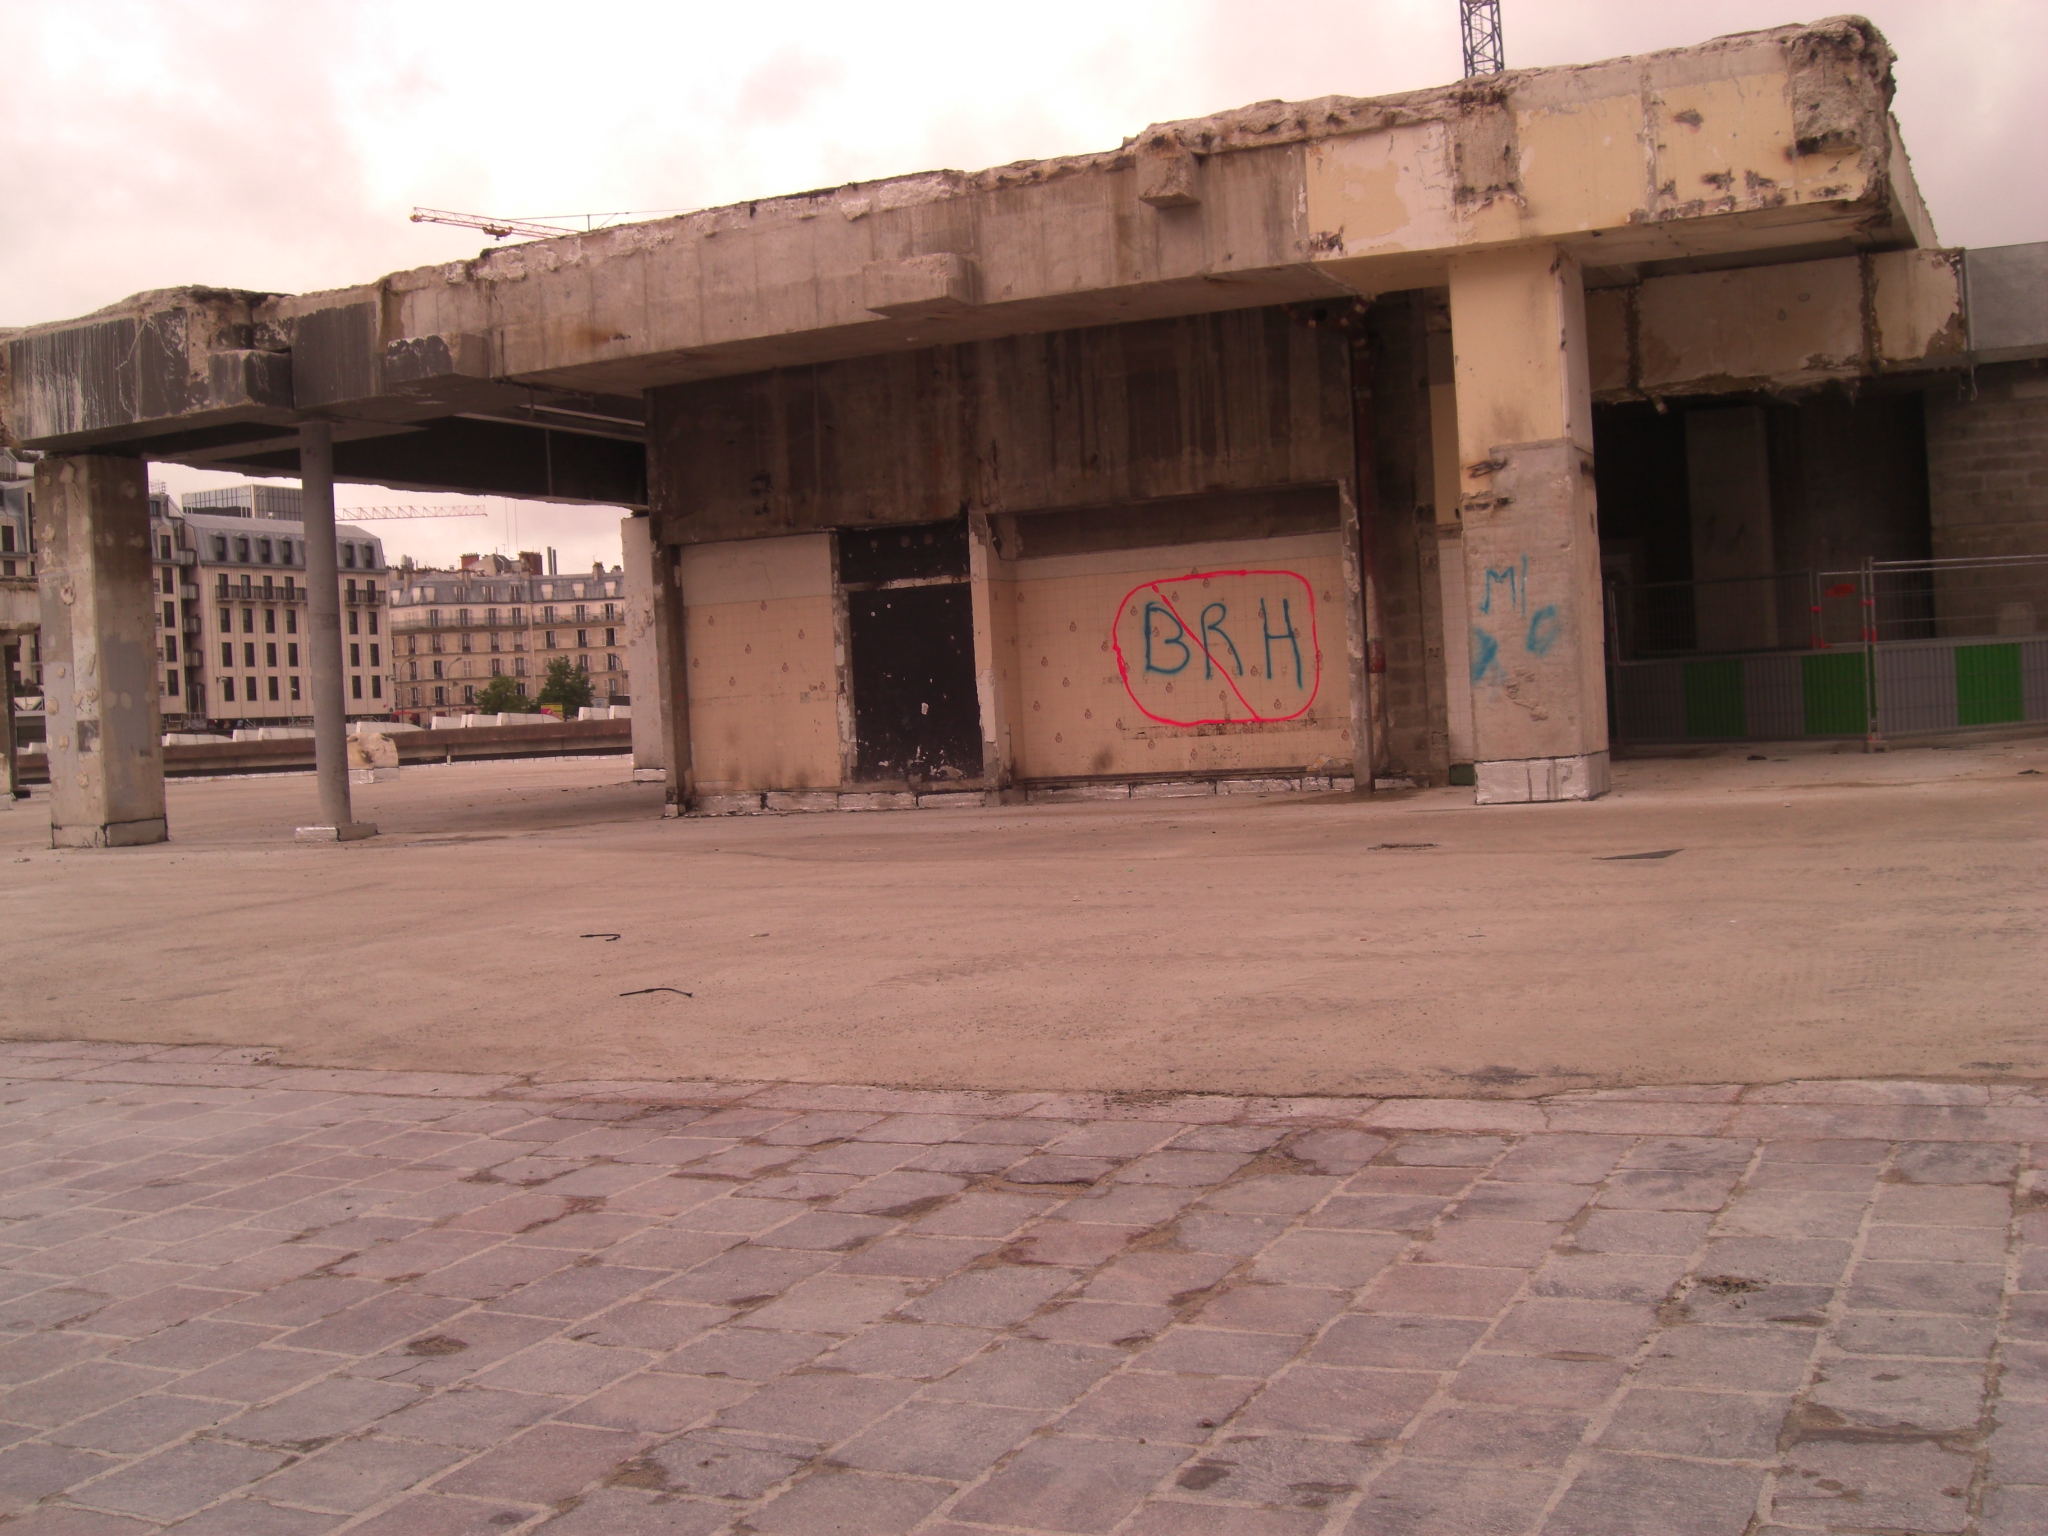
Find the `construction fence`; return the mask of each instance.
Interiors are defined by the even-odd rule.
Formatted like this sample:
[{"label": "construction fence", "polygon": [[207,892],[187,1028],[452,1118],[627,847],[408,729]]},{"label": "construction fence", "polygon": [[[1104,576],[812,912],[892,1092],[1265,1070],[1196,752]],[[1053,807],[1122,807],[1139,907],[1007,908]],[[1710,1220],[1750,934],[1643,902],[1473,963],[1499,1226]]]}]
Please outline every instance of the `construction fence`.
[{"label": "construction fence", "polygon": [[2048,721],[2048,555],[1997,559],[1869,561],[1856,570],[1781,573],[1733,581],[1612,585],[1607,592],[1611,729],[1616,744],[1889,737]]}]

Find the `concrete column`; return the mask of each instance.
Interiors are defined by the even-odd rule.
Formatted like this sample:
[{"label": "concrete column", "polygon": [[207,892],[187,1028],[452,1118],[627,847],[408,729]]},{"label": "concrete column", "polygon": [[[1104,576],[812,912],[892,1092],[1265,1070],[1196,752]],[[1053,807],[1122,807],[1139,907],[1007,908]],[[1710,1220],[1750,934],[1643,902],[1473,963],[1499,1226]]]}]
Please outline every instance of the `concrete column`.
[{"label": "concrete column", "polygon": [[356,822],[352,817],[347,750],[341,615],[333,491],[332,428],[325,422],[305,422],[300,427],[300,470],[308,594],[308,651],[319,811],[318,823],[298,828],[298,836],[311,841],[352,841],[376,835],[374,824]]},{"label": "concrete column", "polygon": [[142,460],[79,456],[45,459],[36,466],[36,509],[48,762],[52,789],[51,840],[57,847],[116,847],[167,840],[160,719],[157,701],[156,637],[145,467]]},{"label": "concrete column", "polygon": [[1602,609],[1583,284],[1575,258],[1558,247],[1536,247],[1454,256],[1450,271],[1463,548],[1465,553],[1477,801],[1482,804],[1595,798],[1609,783]]},{"label": "concrete column", "polygon": [[627,664],[632,690],[632,778],[637,782],[666,781],[667,729],[667,693],[659,684],[654,593],[660,578],[655,563],[667,553],[653,538],[653,519],[644,515],[623,519],[621,531]]},{"label": "concrete column", "polygon": [[[654,668],[648,692],[657,697],[666,789],[664,816],[684,816],[694,804],[696,794],[690,725],[684,603],[677,546],[654,543],[650,587]],[[636,684],[634,719],[639,719],[640,685]]]},{"label": "concrete column", "polygon": [[1763,408],[1754,405],[1687,411],[1684,416],[1694,580],[1706,584],[1695,589],[1696,645],[1707,652],[1774,648],[1778,642],[1778,584],[1760,579],[1776,570],[1767,423]]},{"label": "concrete column", "polygon": [[1467,571],[1460,508],[1461,494],[1456,395],[1449,332],[1431,334],[1428,363],[1432,496],[1437,515],[1433,533],[1437,542],[1442,631],[1442,673],[1446,712],[1447,748],[1453,783],[1472,784],[1476,754]]},{"label": "concrete column", "polygon": [[16,798],[24,794],[19,783],[14,698],[14,656],[17,643],[0,632],[0,809],[11,808]]},{"label": "concrete column", "polygon": [[969,514],[970,591],[975,674],[982,740],[983,775],[988,791],[998,793],[1008,789],[1014,777],[1014,744],[998,649],[995,596],[992,586],[995,556],[986,513],[975,511]]}]

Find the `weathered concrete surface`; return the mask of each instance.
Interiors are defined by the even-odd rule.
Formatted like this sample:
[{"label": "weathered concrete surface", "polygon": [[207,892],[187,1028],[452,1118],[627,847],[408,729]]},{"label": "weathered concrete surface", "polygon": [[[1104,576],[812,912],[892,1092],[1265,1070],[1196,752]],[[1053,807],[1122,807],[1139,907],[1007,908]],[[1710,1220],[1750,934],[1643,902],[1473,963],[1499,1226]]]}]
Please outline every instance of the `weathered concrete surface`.
[{"label": "weathered concrete surface", "polygon": [[280,297],[194,288],[137,296],[88,318],[26,329],[8,340],[10,382],[0,421],[21,442],[73,449],[120,440],[158,456],[290,470],[289,421],[315,410],[336,419],[337,474],[495,490],[517,481],[535,495],[637,503],[638,393],[665,385],[967,341],[1442,284],[1454,253],[1556,242],[1589,269],[1708,264],[1779,250],[1799,259],[1924,247],[1934,242],[1889,115],[1892,52],[1867,21],[1841,18],[1601,64],[1527,71],[1400,96],[1269,103],[1149,129],[1116,150],[968,173],[940,171],[756,202],[505,249],[331,293]]},{"label": "weathered concrete surface", "polygon": [[57,1042],[0,1049],[0,1276],[0,1517],[27,1536],[548,1534],[552,1536],[975,1536],[1475,1536],[1740,1536],[1759,1531],[2037,1533],[2048,1510],[2047,1098],[2028,1089],[1889,1080],[1561,1095],[1535,1102],[940,1093],[699,1081],[526,1086],[517,1077],[279,1069],[262,1050]]},{"label": "weathered concrete surface", "polygon": [[[629,785],[629,759],[413,767],[358,796],[385,834],[371,846],[312,849],[290,843],[307,781],[283,777],[169,785],[177,840],[161,848],[90,854],[41,849],[41,796],[0,823],[0,964],[10,981],[5,1033],[170,1039],[273,1046],[294,1062],[591,1076],[852,1080],[952,1088],[1525,1094],[1590,1086],[1837,1076],[2048,1076],[2042,1014],[2048,785],[2048,742],[1960,750],[1710,757],[1619,763],[1615,794],[1586,806],[1478,809],[1455,788],[1375,800],[1251,795],[880,814],[657,820],[662,787]],[[694,993],[620,997],[656,985]]]},{"label": "weathered concrete surface", "polygon": [[157,708],[157,629],[144,467],[138,462],[100,455],[45,459],[36,468],[37,538],[48,769],[52,785],[48,836],[58,846],[106,847],[161,842],[166,836],[160,715]]}]

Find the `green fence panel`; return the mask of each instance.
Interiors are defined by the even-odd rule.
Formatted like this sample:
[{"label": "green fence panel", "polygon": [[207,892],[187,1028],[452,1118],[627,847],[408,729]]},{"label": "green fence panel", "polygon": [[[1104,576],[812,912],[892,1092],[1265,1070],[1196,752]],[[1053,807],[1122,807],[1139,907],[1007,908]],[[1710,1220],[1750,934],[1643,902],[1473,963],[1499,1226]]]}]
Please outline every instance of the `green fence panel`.
[{"label": "green fence panel", "polygon": [[1811,736],[1864,735],[1869,727],[1866,691],[1866,658],[1862,652],[1836,652],[1802,657],[1802,679],[1805,733]]},{"label": "green fence panel", "polygon": [[2020,646],[2013,644],[1958,646],[1954,653],[1958,717],[1959,725],[1970,726],[2019,722],[2025,717]]},{"label": "green fence panel", "polygon": [[1687,662],[1682,669],[1686,737],[1690,738],[1743,738],[1747,733],[1743,667],[1740,659]]}]

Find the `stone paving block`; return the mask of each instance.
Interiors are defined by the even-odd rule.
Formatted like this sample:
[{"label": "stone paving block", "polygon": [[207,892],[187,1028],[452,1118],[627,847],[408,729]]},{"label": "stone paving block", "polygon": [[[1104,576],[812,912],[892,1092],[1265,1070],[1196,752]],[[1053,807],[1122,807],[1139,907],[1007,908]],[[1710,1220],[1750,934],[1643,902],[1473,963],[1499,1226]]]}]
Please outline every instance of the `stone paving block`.
[{"label": "stone paving block", "polygon": [[[1371,1483],[1348,1524],[1343,1529],[1346,1536],[1519,1536],[1535,1527],[1557,1479],[1550,1473],[1488,1468],[1476,1468],[1403,1460]],[[1579,1534],[1571,1527],[1559,1527],[1560,1533]]]},{"label": "stone paving block", "polygon": [[1081,1299],[1054,1303],[1023,1325],[1023,1330],[1029,1337],[1078,1343],[1127,1346],[1140,1343],[1165,1329],[1175,1321],[1175,1313],[1169,1309],[1129,1303],[1098,1302]]},{"label": "stone paving block", "polygon": [[1060,1154],[1124,1159],[1138,1156],[1163,1145],[1186,1128],[1143,1121],[1101,1121],[1079,1126],[1045,1143],[1048,1151]]},{"label": "stone paving block", "polygon": [[1811,1401],[1854,1424],[1889,1428],[1904,1427],[1927,1431],[1951,1431],[1974,1427],[1985,1388],[1985,1369],[1981,1364],[1922,1360],[1908,1362],[1866,1357],[1835,1357],[1824,1360],[1819,1378],[1808,1393]]},{"label": "stone paving block", "polygon": [[1624,1366],[1617,1362],[1548,1359],[1528,1356],[1479,1354],[1467,1362],[1451,1384],[1451,1394],[1461,1401],[1541,1408],[1592,1409],[1605,1401],[1622,1379]]},{"label": "stone paving block", "polygon": [[0,1420],[46,1428],[66,1424],[174,1380],[171,1372],[94,1359],[72,1366],[0,1396]]},{"label": "stone paving block", "polygon": [[1392,1144],[1388,1137],[1354,1129],[1325,1129],[1305,1132],[1295,1137],[1288,1147],[1289,1154],[1318,1173],[1332,1175],[1352,1173],[1370,1163]]},{"label": "stone paving block", "polygon": [[601,1346],[661,1351],[671,1350],[733,1317],[732,1308],[677,1302],[635,1300],[623,1303],[597,1315],[578,1326],[570,1336],[579,1342]]},{"label": "stone paving block", "polygon": [[2048,1527],[2048,1486],[1994,1486],[1985,1489],[1979,1536],[2035,1536]]},{"label": "stone paving block", "polygon": [[602,1488],[585,1495],[574,1508],[538,1527],[550,1536],[708,1536],[724,1527],[731,1512],[729,1506],[709,1501],[668,1499],[633,1489]]},{"label": "stone paving block", "polygon": [[1084,1291],[1091,1299],[1160,1305],[1179,1306],[1223,1280],[1234,1266],[1230,1259],[1219,1255],[1142,1251],[1129,1253],[1090,1279]]},{"label": "stone paving block", "polygon": [[1912,1143],[1900,1148],[1892,1164],[1891,1177],[1910,1185],[2010,1184],[2022,1162],[2022,1149],[2015,1145],[1995,1143]]},{"label": "stone paving block", "polygon": [[1004,1238],[1053,1208],[1053,1201],[1031,1196],[970,1191],[918,1220],[913,1230],[923,1235]]},{"label": "stone paving block", "polygon": [[1409,1246],[1404,1234],[1351,1231],[1303,1231],[1290,1232],[1266,1248],[1252,1264],[1251,1279],[1270,1284],[1354,1288],[1367,1284]]},{"label": "stone paving block", "polygon": [[1630,1359],[1657,1328],[1656,1311],[1642,1304],[1567,1300],[1534,1299],[1516,1304],[1505,1313],[1487,1343],[1490,1351],[1622,1359]]},{"label": "stone paving block", "polygon": [[930,1148],[904,1144],[853,1141],[829,1145],[811,1150],[789,1165],[790,1172],[850,1175],[865,1178],[899,1169]]},{"label": "stone paving block", "polygon": [[1174,1477],[1174,1487],[1196,1496],[1223,1501],[1324,1511],[1349,1496],[1385,1461],[1384,1449],[1346,1441],[1281,1434],[1230,1434],[1188,1461]]},{"label": "stone paving block", "polygon": [[1257,1388],[1256,1383],[1241,1379],[1172,1375],[1147,1372],[1125,1372],[1107,1377],[1059,1422],[1060,1432],[1111,1439],[1202,1444],[1245,1403]]},{"label": "stone paving block", "polygon": [[658,1434],[674,1434],[743,1399],[752,1389],[750,1384],[730,1380],[681,1376],[669,1373],[645,1373],[618,1380],[571,1408],[564,1408],[554,1416],[561,1422]]},{"label": "stone paving block", "polygon": [[826,1444],[846,1439],[911,1395],[915,1388],[913,1383],[873,1377],[857,1377],[820,1372],[794,1375],[770,1383],[718,1414],[718,1427]]},{"label": "stone paving block", "polygon": [[1318,1364],[1439,1371],[1455,1369],[1485,1330],[1480,1320],[1381,1314],[1353,1314],[1339,1317],[1313,1344],[1308,1358]]},{"label": "stone paving block", "polygon": [[1768,1460],[1774,1456],[1792,1397],[1634,1387],[1625,1393],[1599,1438],[1603,1447],[1694,1458]]},{"label": "stone paving block", "polygon": [[[653,1289],[649,1298],[713,1304],[733,1303],[775,1295],[792,1285],[831,1266],[831,1255],[801,1250],[782,1250],[749,1246],[724,1253]],[[507,1309],[519,1309],[520,1296],[516,1293],[506,1299]]]},{"label": "stone paving block", "polygon": [[746,1326],[793,1331],[846,1334],[855,1332],[902,1305],[914,1291],[902,1280],[832,1273],[814,1276],[789,1288],[781,1296],[747,1314]]},{"label": "stone paving block", "polygon": [[1068,1289],[1078,1277],[1075,1271],[1048,1267],[1005,1265],[969,1271],[943,1282],[903,1307],[905,1314],[918,1320],[988,1328],[1006,1327],[1022,1321],[1055,1296]]},{"label": "stone paving block", "polygon": [[1392,1440],[1433,1394],[1439,1384],[1432,1374],[1306,1365],[1297,1365],[1273,1380],[1236,1421],[1243,1430],[1338,1435],[1357,1441]]},{"label": "stone paving block", "polygon": [[636,1486],[658,1487],[721,1500],[754,1500],[795,1474],[810,1458],[809,1449],[799,1450],[787,1443],[717,1431],[695,1431],[657,1446],[639,1463],[623,1470]]},{"label": "stone paving block", "polygon": [[154,1450],[195,1431],[209,1427],[235,1411],[233,1404],[160,1394],[151,1394],[126,1400],[98,1413],[47,1433],[45,1438],[51,1443],[124,1455],[134,1455]]},{"label": "stone paving block", "polygon": [[1760,1469],[1595,1451],[1545,1522],[1543,1530],[1556,1536],[1637,1536],[1652,1530],[1663,1536],[1723,1536],[1749,1528],[1766,1474]]},{"label": "stone paving block", "polygon": [[477,1375],[478,1384],[494,1390],[535,1393],[580,1398],[646,1365],[652,1357],[647,1351],[597,1346],[560,1338],[546,1339]]},{"label": "stone paving block", "polygon": [[[818,1210],[806,1210],[792,1219],[752,1239],[755,1248],[800,1250],[828,1254],[853,1250],[895,1229],[898,1223],[886,1218]],[[696,1234],[707,1238],[713,1234]]]},{"label": "stone paving block", "polygon": [[1563,1233],[1562,1224],[1476,1218],[1453,1215],[1438,1225],[1413,1256],[1413,1262],[1428,1264],[1458,1264],[1483,1267],[1529,1267],[1548,1253]]},{"label": "stone paving block", "polygon": [[1087,1536],[1111,1531],[1182,1458],[1182,1448],[1050,1437],[1032,1441],[1001,1470],[965,1495],[952,1509],[960,1520]]},{"label": "stone paving block", "polygon": [[1123,1363],[1124,1355],[1116,1349],[1054,1341],[1008,1340],[980,1354],[924,1390],[925,1399],[970,1401],[1010,1407],[1051,1409],[1072,1401],[1090,1386]]},{"label": "stone paving block", "polygon": [[1342,1182],[1339,1178],[1301,1174],[1283,1174],[1252,1177],[1223,1187],[1204,1197],[1200,1204],[1202,1209],[1238,1215],[1293,1216],[1308,1211],[1337,1190]]},{"label": "stone paving block", "polygon": [[[167,1523],[193,1512],[271,1472],[288,1459],[287,1454],[201,1438],[151,1455],[72,1492],[72,1500],[92,1508],[140,1516]],[[0,1489],[9,1487],[9,1458],[27,1446],[0,1453]]]},{"label": "stone paving block", "polygon": [[1847,1305],[1851,1310],[1950,1313],[1971,1316],[1993,1316],[1999,1311],[2005,1277],[2001,1266],[1952,1263],[1901,1263],[1865,1262],[1857,1265],[1847,1289]]},{"label": "stone paving block", "polygon": [[1251,1160],[1248,1154],[1227,1152],[1168,1149],[1150,1153],[1122,1166],[1111,1176],[1118,1182],[1198,1187],[1217,1183],[1227,1178]]},{"label": "stone paving block", "polygon": [[[115,1458],[85,1449],[34,1442],[12,1445],[0,1451],[0,1517],[81,1484],[118,1465]],[[124,1504],[104,1506],[140,1515],[150,1515],[150,1509],[128,1509]],[[124,1498],[133,1491],[125,1488],[116,1492]]]},{"label": "stone paving block", "polygon": [[517,1436],[479,1458],[442,1477],[434,1486],[434,1492],[504,1499],[531,1504],[553,1504],[572,1495],[639,1453],[648,1437],[627,1432],[544,1423]]},{"label": "stone paving block", "polygon": [[826,1469],[809,1476],[750,1516],[749,1524],[765,1536],[895,1536],[908,1532],[955,1490],[951,1484],[880,1477],[857,1472]]},{"label": "stone paving block", "polygon": [[1930,1535],[1966,1530],[1968,1522],[1968,1493],[1975,1468],[1971,1456],[1926,1443],[1852,1444],[1822,1441],[1799,1444],[1789,1451],[1772,1495],[1772,1515],[1793,1525],[1827,1524],[1909,1530]]},{"label": "stone paving block", "polygon": [[926,1381],[948,1373],[961,1362],[984,1348],[999,1335],[990,1331],[933,1324],[881,1322],[855,1336],[820,1362],[825,1369]]},{"label": "stone paving block", "polygon": [[1137,1356],[1138,1367],[1149,1370],[1176,1371],[1259,1378],[1268,1375],[1302,1351],[1304,1341],[1298,1336],[1176,1326],[1165,1331]]},{"label": "stone paving block", "polygon": [[1058,1265],[1089,1269],[1114,1257],[1147,1229],[1143,1227],[1070,1221],[1046,1221],[1017,1236],[1002,1252],[1012,1263]]},{"label": "stone paving block", "polygon": [[1342,1195],[1334,1196],[1307,1218],[1308,1228],[1377,1231],[1409,1234],[1423,1231],[1439,1220],[1450,1207],[1451,1202],[1440,1198],[1394,1195]]},{"label": "stone paving block", "polygon": [[1048,1213],[1048,1221],[1149,1227],[1174,1220],[1205,1191],[1185,1186],[1109,1184],[1069,1192],[1058,1208]]},{"label": "stone paving block", "polygon": [[1047,1411],[970,1403],[911,1400],[832,1453],[834,1461],[865,1470],[962,1481],[978,1476],[1026,1438],[1047,1418]]},{"label": "stone paving block", "polygon": [[1518,1182],[1483,1179],[1470,1186],[1459,1204],[1459,1217],[1541,1222],[1569,1222],[1585,1208],[1593,1192],[1576,1184],[1529,1181]]},{"label": "stone paving block", "polygon": [[467,1388],[428,1395],[377,1422],[380,1434],[475,1450],[485,1449],[571,1405],[569,1399],[480,1388]]},{"label": "stone paving block", "polygon": [[1306,1511],[1264,1510],[1198,1503],[1192,1500],[1164,1500],[1147,1503],[1123,1529],[1124,1536],[1317,1536],[1324,1523],[1322,1515]]},{"label": "stone paving block", "polygon": [[1261,1284],[1242,1284],[1220,1292],[1202,1306],[1195,1320],[1205,1327],[1302,1335],[1312,1334],[1344,1309],[1346,1298],[1342,1291],[1299,1285]]},{"label": "stone paving block", "polygon": [[299,1350],[264,1346],[242,1352],[178,1380],[177,1391],[183,1395],[252,1404],[274,1398],[315,1378],[329,1375],[342,1362],[334,1356]]},{"label": "stone paving block", "polygon": [[[439,1386],[465,1379],[557,1332],[560,1326],[556,1321],[471,1312],[450,1321],[445,1328],[416,1337],[358,1365],[359,1370],[394,1368],[384,1379],[400,1380],[423,1386]],[[189,1390],[188,1384],[181,1383],[181,1390]]]},{"label": "stone paving block", "polygon": [[1667,1329],[1657,1337],[1640,1365],[1636,1377],[1646,1385],[1714,1390],[1789,1393],[1797,1388],[1804,1377],[1813,1346],[1812,1340],[1790,1331],[1761,1328],[1694,1328]]},{"label": "stone paving block", "polygon": [[657,1361],[654,1369],[683,1374],[730,1377],[749,1381],[767,1381],[812,1360],[839,1341],[835,1337],[822,1334],[782,1332],[743,1327],[715,1329]]},{"label": "stone paving block", "polygon": [[1863,1258],[1876,1261],[1936,1262],[2002,1264],[2007,1248],[2007,1231],[2002,1227],[1956,1226],[1914,1226],[1873,1224],[1865,1235]]},{"label": "stone paving block", "polygon": [[[321,1536],[339,1528],[349,1518],[344,1515],[280,1506],[254,1497],[235,1497],[213,1505],[174,1527],[179,1536]],[[138,1528],[127,1524],[126,1531],[132,1533]]]},{"label": "stone paving block", "polygon": [[1740,1139],[1692,1136],[1652,1136],[1626,1152],[1619,1165],[1623,1170],[1650,1170],[1666,1172],[1720,1172],[1739,1173],[1747,1166],[1755,1150],[1753,1143]]},{"label": "stone paving block", "polygon": [[2048,1402],[2048,1344],[2008,1342],[2001,1352],[1999,1389],[2003,1401],[2033,1403]]},{"label": "stone paving block", "polygon": [[1181,1247],[1189,1251],[1246,1257],[1256,1254],[1292,1226],[1292,1218],[1278,1215],[1225,1215],[1193,1210],[1177,1222],[1176,1231]]},{"label": "stone paving block", "polygon": [[356,1356],[374,1354],[410,1336],[429,1330],[467,1308],[461,1299],[391,1289],[280,1338],[279,1343],[284,1347]]},{"label": "stone paving block", "polygon": [[[1990,1357],[1997,1328],[1992,1319],[1949,1316],[1872,1313],[1850,1313],[1844,1315],[1830,1337],[1834,1347],[1848,1354],[1923,1356],[1983,1361]],[[2009,1345],[2005,1352],[2002,1391],[2010,1396],[2016,1380],[2024,1379],[2024,1369],[2019,1364],[2028,1345]]]},{"label": "stone paving block", "polygon": [[1714,1239],[1704,1247],[1698,1271],[1706,1275],[1735,1276],[1762,1283],[1814,1284],[1834,1287],[1846,1272],[1854,1249],[1847,1240],[1737,1237]]},{"label": "stone paving block", "polygon": [[1460,1317],[1492,1317],[1504,1308],[1525,1281],[1525,1272],[1513,1269],[1469,1268],[1446,1265],[1397,1264],[1389,1267],[1360,1295],[1356,1303],[1358,1310]]},{"label": "stone paving block", "polygon": [[1386,1195],[1455,1197],[1464,1193],[1489,1174],[1488,1170],[1471,1166],[1402,1166],[1381,1162],[1363,1169],[1341,1186],[1344,1193],[1352,1195]]},{"label": "stone paving block", "polygon": [[1087,1186],[1108,1175],[1116,1165],[1105,1158],[1052,1153],[1026,1157],[1009,1167],[1005,1177],[1010,1183],[1029,1186]]},{"label": "stone paving block", "polygon": [[1683,1255],[1633,1255],[1561,1252],[1548,1257],[1529,1280],[1530,1293],[1534,1296],[1656,1303],[1666,1298],[1682,1278],[1688,1263]]},{"label": "stone paving block", "polygon": [[381,1514],[349,1528],[352,1536],[502,1536],[503,1532],[544,1512],[531,1506],[521,1506],[505,1499],[450,1497],[432,1493],[406,1497]]},{"label": "stone paving block", "polygon": [[408,1386],[336,1376],[307,1387],[269,1405],[241,1415],[219,1431],[220,1437],[302,1451],[360,1428],[374,1420],[420,1400],[421,1392]]},{"label": "stone paving block", "polygon": [[373,1437],[343,1441],[267,1477],[252,1491],[265,1500],[344,1514],[357,1514],[435,1474],[464,1455],[457,1448]]},{"label": "stone paving block", "polygon": [[1407,1457],[1431,1461],[1451,1461],[1475,1466],[1530,1470],[1560,1467],[1577,1450],[1589,1421],[1586,1414],[1521,1407],[1512,1409],[1455,1402],[1425,1417],[1407,1441]]},{"label": "stone paving block", "polygon": [[2048,1406],[2025,1403],[2001,1403],[1997,1412],[1997,1423],[1990,1437],[1989,1475],[1993,1481],[2007,1483],[2031,1483],[2048,1481],[2042,1469],[2048,1466]]},{"label": "stone paving block", "polygon": [[840,1274],[851,1276],[900,1276],[909,1280],[938,1280],[961,1270],[1002,1245],[992,1237],[925,1237],[914,1232],[896,1237],[884,1237],[840,1262]]}]

